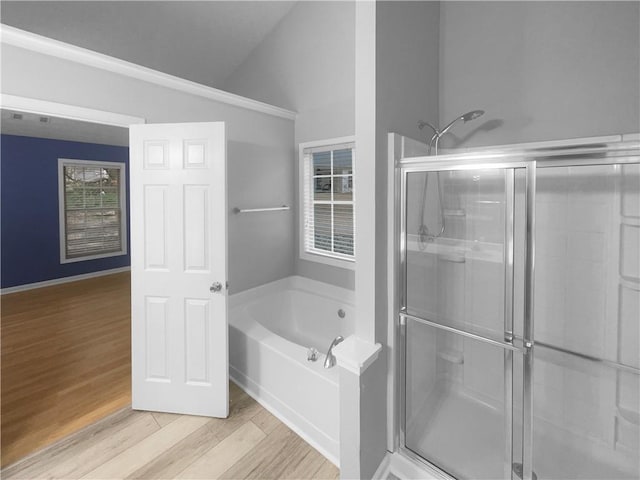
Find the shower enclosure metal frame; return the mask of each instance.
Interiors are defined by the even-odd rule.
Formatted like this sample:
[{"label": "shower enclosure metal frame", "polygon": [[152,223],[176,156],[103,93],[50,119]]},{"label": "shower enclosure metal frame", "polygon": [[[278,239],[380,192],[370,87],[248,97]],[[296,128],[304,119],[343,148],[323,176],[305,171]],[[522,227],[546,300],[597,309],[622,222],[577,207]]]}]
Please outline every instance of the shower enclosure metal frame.
[{"label": "shower enclosure metal frame", "polygon": [[[533,480],[533,358],[535,347],[534,330],[535,228],[536,174],[538,169],[552,167],[571,167],[595,165],[640,164],[640,139],[625,141],[619,137],[617,142],[609,138],[604,141],[590,141],[552,146],[517,146],[491,150],[481,149],[475,152],[449,155],[402,158],[396,159],[389,169],[393,169],[394,194],[392,200],[396,217],[390,219],[395,238],[390,247],[394,256],[389,262],[392,271],[390,306],[393,316],[392,342],[394,347],[395,379],[393,387],[394,423],[393,448],[400,454],[424,465],[444,478],[453,477],[406,447],[406,377],[407,357],[406,324],[408,319],[424,325],[447,331],[504,348],[505,422],[505,478],[520,478],[513,471],[512,411],[513,359],[514,352],[523,355],[522,386],[523,390],[522,417],[522,480]],[[506,172],[504,268],[505,287],[504,308],[504,338],[490,338],[407,314],[407,176],[411,173],[435,171],[502,169]],[[515,335],[513,326],[514,253],[515,191],[515,169],[525,169],[524,207],[525,211],[524,282],[524,317],[522,338]],[[638,372],[635,368],[582,355],[585,360],[601,361],[617,369]],[[390,133],[390,157],[394,155]]]}]

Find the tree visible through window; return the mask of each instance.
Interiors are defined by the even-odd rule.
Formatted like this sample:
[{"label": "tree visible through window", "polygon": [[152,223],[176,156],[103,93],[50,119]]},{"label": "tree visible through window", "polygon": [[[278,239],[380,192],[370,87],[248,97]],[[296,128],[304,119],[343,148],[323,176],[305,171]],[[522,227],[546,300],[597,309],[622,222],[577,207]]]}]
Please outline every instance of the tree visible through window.
[{"label": "tree visible through window", "polygon": [[304,214],[304,253],[323,256],[341,260],[353,261],[355,252],[354,229],[354,146],[352,142],[347,143],[308,147],[301,146],[303,152]]},{"label": "tree visible through window", "polygon": [[60,159],[59,172],[61,179],[61,258],[63,262],[117,255],[126,253],[125,204],[124,196],[125,184],[125,177],[124,163],[106,162],[76,161]]}]

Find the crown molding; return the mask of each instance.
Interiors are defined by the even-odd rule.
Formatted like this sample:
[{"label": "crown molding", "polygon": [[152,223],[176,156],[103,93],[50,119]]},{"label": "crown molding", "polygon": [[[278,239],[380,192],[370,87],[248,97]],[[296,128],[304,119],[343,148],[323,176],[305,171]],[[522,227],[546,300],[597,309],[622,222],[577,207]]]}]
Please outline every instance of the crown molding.
[{"label": "crown molding", "polygon": [[186,93],[223,103],[290,120],[294,120],[296,116],[295,112],[220,90],[119,59],[66,43],[55,40],[6,25],[0,23],[1,43],[17,47],[89,66]]}]

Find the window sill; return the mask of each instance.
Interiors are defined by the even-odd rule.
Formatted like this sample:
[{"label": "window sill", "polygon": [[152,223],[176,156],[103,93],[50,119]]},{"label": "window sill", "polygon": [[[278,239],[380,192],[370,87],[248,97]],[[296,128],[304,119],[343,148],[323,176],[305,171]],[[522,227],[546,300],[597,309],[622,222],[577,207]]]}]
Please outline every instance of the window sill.
[{"label": "window sill", "polygon": [[70,263],[100,259],[119,256],[127,255],[127,250],[122,250],[122,251],[91,255],[87,256],[70,258],[61,258],[60,261],[61,264],[65,264]]},{"label": "window sill", "polygon": [[355,260],[351,260],[341,259],[334,257],[326,255],[318,254],[307,252],[302,252],[299,257],[303,260],[319,263],[335,267],[352,270],[355,270],[356,265]]}]

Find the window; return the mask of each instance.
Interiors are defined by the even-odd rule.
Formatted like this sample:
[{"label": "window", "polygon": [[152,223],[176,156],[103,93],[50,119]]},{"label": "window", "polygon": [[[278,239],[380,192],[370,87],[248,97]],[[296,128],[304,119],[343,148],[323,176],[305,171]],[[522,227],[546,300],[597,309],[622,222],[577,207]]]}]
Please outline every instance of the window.
[{"label": "window", "polygon": [[354,269],[355,251],[354,220],[354,209],[355,203],[354,182],[355,154],[353,137],[344,137],[338,139],[300,144],[300,196],[302,200],[300,246],[301,258]]},{"label": "window", "polygon": [[62,263],[79,261],[126,254],[126,226],[125,163],[59,159],[60,254]]}]

